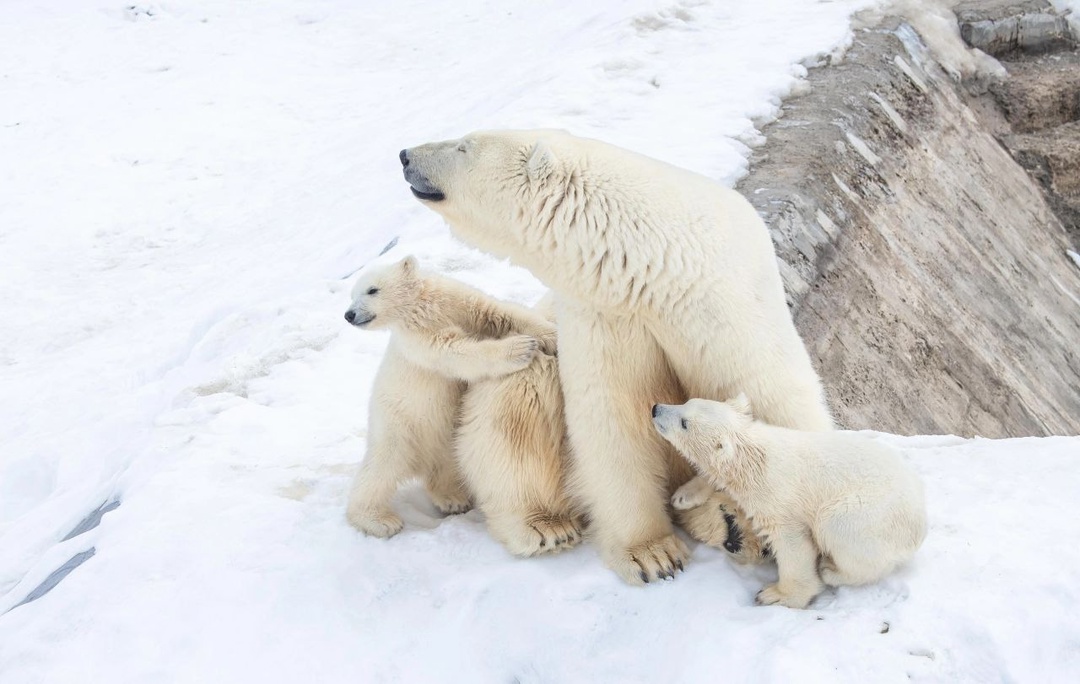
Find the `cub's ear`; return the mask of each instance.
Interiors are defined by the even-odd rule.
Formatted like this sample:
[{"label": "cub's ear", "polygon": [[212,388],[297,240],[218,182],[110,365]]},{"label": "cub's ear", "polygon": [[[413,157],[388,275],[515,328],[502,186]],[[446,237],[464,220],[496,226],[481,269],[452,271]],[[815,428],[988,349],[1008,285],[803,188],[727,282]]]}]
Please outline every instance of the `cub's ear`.
[{"label": "cub's ear", "polygon": [[411,275],[417,271],[417,261],[414,255],[409,255],[402,259],[399,263],[400,268],[405,275]]},{"label": "cub's ear", "polygon": [[530,180],[537,181],[543,180],[547,177],[554,171],[557,159],[548,145],[541,140],[534,145],[526,165],[526,171]]},{"label": "cub's ear", "polygon": [[744,392],[741,392],[727,403],[738,412],[743,414],[748,417],[752,417],[750,401]]}]

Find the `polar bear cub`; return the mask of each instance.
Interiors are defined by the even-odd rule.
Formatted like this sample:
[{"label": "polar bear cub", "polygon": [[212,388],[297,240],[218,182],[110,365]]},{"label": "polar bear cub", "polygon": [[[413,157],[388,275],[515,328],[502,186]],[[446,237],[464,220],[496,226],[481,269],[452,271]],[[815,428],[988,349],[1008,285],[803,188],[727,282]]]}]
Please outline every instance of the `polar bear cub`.
[{"label": "polar bear cub", "polygon": [[[750,518],[755,528],[767,538],[778,565],[780,581],[761,590],[756,599],[760,605],[778,604],[804,609],[825,585],[857,585],[877,581],[911,558],[926,536],[927,522],[922,482],[894,448],[850,432],[809,432],[777,427],[754,420],[744,394],[727,402],[693,399],[680,406],[658,404],[653,407],[653,422],[659,434],[671,443],[714,487],[728,491]],[[697,506],[712,493],[695,478],[673,494],[672,505],[681,509]]]},{"label": "polar bear cub", "polygon": [[556,350],[556,331],[554,325],[529,309],[502,302],[452,279],[419,271],[414,257],[409,256],[396,263],[370,268],[353,287],[353,303],[344,316],[351,325],[364,329],[390,329],[391,339],[375,378],[369,411],[367,453],[354,480],[348,502],[347,516],[352,525],[369,535],[388,538],[403,529],[402,520],[390,509],[390,500],[401,482],[412,477],[421,477],[436,507],[445,514],[466,512],[472,504],[454,456],[453,438],[465,384],[510,374],[528,367],[539,352]]}]

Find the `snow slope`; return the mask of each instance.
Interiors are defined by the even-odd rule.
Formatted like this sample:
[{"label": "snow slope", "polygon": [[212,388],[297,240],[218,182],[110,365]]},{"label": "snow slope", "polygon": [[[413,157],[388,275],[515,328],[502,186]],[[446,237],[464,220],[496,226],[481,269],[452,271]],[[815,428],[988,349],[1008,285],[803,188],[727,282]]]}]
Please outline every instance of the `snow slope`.
[{"label": "snow slope", "polygon": [[[769,572],[736,568],[704,546],[678,581],[636,590],[621,585],[587,546],[553,559],[513,560],[486,535],[478,513],[441,520],[418,488],[404,491],[398,502],[408,530],[389,542],[362,538],[343,521],[344,489],[363,451],[367,393],[386,338],[349,329],[342,321],[350,275],[400,234],[397,249],[503,297],[531,303],[543,290],[530,275],[460,246],[407,192],[395,154],[402,147],[486,127],[559,126],[628,146],[732,183],[743,171],[754,120],[768,118],[804,71],[799,62],[844,44],[849,13],[864,3],[794,0],[570,2],[348,2],[340,0],[110,4],[102,0],[7,1],[0,15],[0,338],[0,682],[443,681],[850,680],[1072,681],[1080,674],[1077,527],[1066,509],[1080,493],[1079,438],[990,442],[919,438],[899,440],[928,481],[933,528],[914,566],[879,587],[828,594],[809,612],[753,608],[752,596]],[[40,599],[14,608],[68,559],[93,549],[95,554]],[[95,529],[61,542],[87,513],[114,499],[122,502]]]}]

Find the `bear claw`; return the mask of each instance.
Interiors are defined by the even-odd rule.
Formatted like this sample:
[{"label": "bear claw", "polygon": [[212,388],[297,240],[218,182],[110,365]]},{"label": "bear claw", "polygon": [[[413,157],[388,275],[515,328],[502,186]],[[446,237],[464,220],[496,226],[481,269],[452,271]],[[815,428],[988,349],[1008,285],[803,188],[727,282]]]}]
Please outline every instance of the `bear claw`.
[{"label": "bear claw", "polygon": [[637,545],[613,556],[609,556],[609,565],[629,584],[647,584],[656,579],[674,578],[679,562],[685,563],[689,553],[682,541],[674,533],[656,540]]}]

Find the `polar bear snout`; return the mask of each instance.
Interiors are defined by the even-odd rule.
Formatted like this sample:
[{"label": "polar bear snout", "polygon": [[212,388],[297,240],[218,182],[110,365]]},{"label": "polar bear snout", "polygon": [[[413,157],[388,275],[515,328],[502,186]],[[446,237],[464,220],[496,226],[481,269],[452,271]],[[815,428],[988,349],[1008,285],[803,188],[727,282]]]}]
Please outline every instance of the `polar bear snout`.
[{"label": "polar bear snout", "polygon": [[377,316],[366,312],[358,312],[353,309],[349,309],[344,315],[345,320],[352,325],[359,327],[371,322]]},{"label": "polar bear snout", "polygon": [[399,152],[399,159],[402,163],[404,179],[409,183],[411,191],[418,199],[433,202],[445,200],[445,194],[419,167],[420,165],[413,163],[416,157],[415,150],[404,149]]},{"label": "polar bear snout", "polygon": [[652,408],[652,416],[654,425],[658,431],[666,436],[669,433],[674,431],[676,427],[686,428],[686,421],[681,418],[679,406],[660,404],[654,404]]}]

